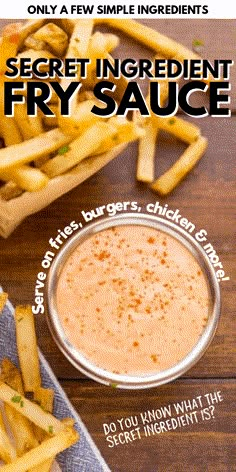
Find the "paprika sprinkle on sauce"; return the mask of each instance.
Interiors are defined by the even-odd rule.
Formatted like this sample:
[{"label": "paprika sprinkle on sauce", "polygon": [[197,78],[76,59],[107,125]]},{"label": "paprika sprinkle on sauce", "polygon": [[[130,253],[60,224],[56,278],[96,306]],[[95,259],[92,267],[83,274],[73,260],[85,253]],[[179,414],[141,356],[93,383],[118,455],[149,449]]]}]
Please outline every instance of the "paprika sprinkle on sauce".
[{"label": "paprika sprinkle on sauce", "polygon": [[59,317],[66,336],[71,344],[96,366],[111,372],[133,375],[143,375],[158,372],[174,366],[190,352],[199,340],[209,316],[210,298],[207,280],[194,256],[180,241],[160,230],[143,225],[126,224],[104,230],[90,236],[75,248],[68,258],[60,273],[56,293],[56,301]]}]

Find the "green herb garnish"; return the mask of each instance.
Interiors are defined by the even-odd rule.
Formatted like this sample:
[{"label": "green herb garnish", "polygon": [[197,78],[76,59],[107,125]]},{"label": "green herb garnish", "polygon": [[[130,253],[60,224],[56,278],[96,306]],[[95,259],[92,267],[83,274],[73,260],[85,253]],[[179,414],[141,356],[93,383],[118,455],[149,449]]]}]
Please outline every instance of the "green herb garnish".
[{"label": "green herb garnish", "polygon": [[110,387],[115,388],[113,389],[117,388],[118,384],[116,383],[110,383]]},{"label": "green herb garnish", "polygon": [[200,53],[202,51],[204,44],[204,42],[203,41],[199,39],[196,39],[192,41],[192,49],[198,53]]},{"label": "green herb garnish", "polygon": [[53,427],[51,424],[48,428],[48,430],[49,434],[53,434]]},{"label": "green herb garnish", "polygon": [[192,45],[193,47],[204,46],[204,42],[203,41],[199,39],[195,39],[194,41],[193,39]]},{"label": "green herb garnish", "polygon": [[19,395],[14,395],[11,399],[12,402],[15,403],[21,403],[22,401],[22,397]]},{"label": "green herb garnish", "polygon": [[68,147],[70,146],[66,145],[58,149],[58,153],[59,155],[63,155],[68,152],[70,148]]},{"label": "green herb garnish", "polygon": [[172,125],[174,124],[176,120],[174,119],[176,118],[172,118],[169,120],[169,124]]}]

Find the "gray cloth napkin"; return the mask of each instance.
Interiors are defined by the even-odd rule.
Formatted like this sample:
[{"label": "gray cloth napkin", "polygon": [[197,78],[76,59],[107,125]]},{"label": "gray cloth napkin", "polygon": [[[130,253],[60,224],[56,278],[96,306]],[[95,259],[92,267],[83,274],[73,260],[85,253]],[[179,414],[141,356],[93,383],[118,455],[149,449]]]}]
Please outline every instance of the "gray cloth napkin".
[{"label": "gray cloth napkin", "polygon": [[[54,409],[55,416],[60,419],[67,417],[73,417],[75,421],[75,427],[78,431],[80,435],[80,440],[73,446],[57,456],[57,460],[63,472],[110,472],[110,471],[88,432],[80,417],[72,406],[48,364],[40,352],[40,358],[42,381],[44,387],[52,388],[55,392]],[[13,314],[14,309],[10,302],[8,302],[0,316],[0,361],[3,357],[7,357],[18,366],[18,361],[16,345],[15,330],[15,324]]]}]

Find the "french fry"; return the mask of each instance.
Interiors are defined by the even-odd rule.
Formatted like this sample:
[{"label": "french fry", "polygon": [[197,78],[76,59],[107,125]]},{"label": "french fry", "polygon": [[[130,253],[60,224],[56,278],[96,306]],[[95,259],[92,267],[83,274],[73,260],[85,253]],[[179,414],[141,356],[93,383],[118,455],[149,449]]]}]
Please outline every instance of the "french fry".
[{"label": "french fry", "polygon": [[87,58],[87,52],[94,24],[94,19],[81,19],[76,21],[74,27],[70,40],[69,46],[67,52],[66,57],[74,57]]},{"label": "french fry", "polygon": [[53,152],[66,145],[70,142],[72,138],[64,133],[59,128],[55,128],[55,129],[45,132],[31,139],[21,143],[14,145],[10,147],[0,149],[0,172],[9,169],[28,163],[37,158],[48,154]]},{"label": "french fry", "polygon": [[19,393],[7,385],[6,383],[0,382],[0,399],[9,405],[17,411],[27,418],[33,423],[51,435],[56,434],[64,429],[64,425],[56,418],[51,414],[43,411],[41,407],[27,399],[26,397],[19,395]]},{"label": "french fry", "polygon": [[199,59],[199,56],[189,49],[183,46],[182,44],[175,41],[151,28],[132,19],[125,19],[121,21],[118,19],[109,18],[109,19],[96,20],[96,23],[104,23],[109,25],[121,31],[130,36],[139,42],[143,45],[153,50],[167,58],[173,58],[176,54],[183,59]]},{"label": "french fry", "polygon": [[24,42],[24,46],[28,49],[33,49],[37,51],[40,50],[46,49],[47,46],[45,42],[44,41],[40,41],[36,39],[35,39],[34,35],[29,35]]},{"label": "french fry", "polygon": [[[53,408],[54,392],[52,389],[48,389],[41,387],[39,387],[34,394],[34,400],[45,411],[49,413],[53,413]],[[37,438],[40,443],[48,437],[48,434],[40,428],[34,425],[34,430],[36,438]],[[43,464],[44,468],[43,471],[46,470],[44,471],[50,470],[50,468],[52,460],[50,460]],[[67,422],[66,425],[68,426]],[[65,424],[64,421],[63,424]]]},{"label": "french fry", "polygon": [[[128,82],[127,78],[122,75],[118,78],[115,78],[111,72],[109,70],[108,78],[107,80],[115,84],[116,88],[114,92],[114,98],[118,100],[119,101],[121,97],[122,97],[127,86]],[[88,66],[88,73],[86,79],[84,79],[83,84],[88,90],[94,87],[95,83],[97,83],[103,80],[103,78],[97,80],[94,62],[92,60],[92,64]],[[114,61],[114,60],[112,56],[108,53],[107,58],[112,65]]]},{"label": "french fry", "polygon": [[8,358],[4,358],[1,363],[1,367],[0,380],[4,382],[12,388],[16,390],[17,390],[20,395],[24,395],[23,381],[22,380],[21,374],[19,370]]},{"label": "french fry", "polygon": [[5,306],[8,298],[8,294],[5,292],[0,292],[0,313],[1,313]]},{"label": "french fry", "polygon": [[46,21],[46,19],[36,19],[34,20],[27,20],[26,22],[22,23],[22,25],[19,32],[20,38],[18,48],[21,48],[25,40],[28,36],[32,34],[42,26]]},{"label": "french fry", "polygon": [[44,116],[43,118],[43,122],[45,127],[45,131],[46,130],[50,128],[53,128],[58,127],[58,119],[57,115],[58,107],[53,105],[51,105],[50,108],[53,111],[54,115],[55,116]]},{"label": "french fry", "polygon": [[[75,57],[85,58],[87,57],[87,53],[89,42],[92,32],[94,23],[93,19],[83,19],[75,22],[72,34],[70,40],[65,58],[77,58]],[[61,82],[62,89],[66,89],[68,85],[68,79],[62,77]],[[79,80],[80,76],[79,68],[77,72],[78,73],[77,77],[70,80]],[[74,108],[72,105],[72,110]]]},{"label": "french fry", "polygon": [[78,20],[76,19],[71,19],[67,18],[65,19],[61,18],[58,22],[59,24],[68,35],[71,36],[73,32],[75,26]]},{"label": "french fry", "polygon": [[51,472],[52,468],[52,465],[54,461],[54,456],[46,461],[37,465],[29,470],[29,472]]},{"label": "french fry", "polygon": [[44,132],[44,130],[42,122],[42,117],[40,113],[39,114],[33,117],[30,117],[30,123],[32,134],[33,136],[37,136]]},{"label": "french fry", "polygon": [[22,455],[29,450],[35,447],[39,444],[35,436],[34,431],[32,425],[28,419],[21,415],[21,413],[16,411],[11,405],[6,404],[5,407],[6,417],[9,425],[14,437],[16,450],[18,456]]},{"label": "french fry", "polygon": [[23,190],[15,184],[16,183],[12,181],[8,181],[8,182],[1,186],[0,189],[0,200],[5,201],[7,201],[6,202],[14,199],[20,196],[23,192]]},{"label": "french fry", "polygon": [[154,181],[154,163],[156,148],[156,143],[158,132],[158,128],[151,118],[150,121],[146,124],[145,131],[145,135],[140,139],[139,143],[137,165],[137,172],[136,176],[137,180],[150,183]]},{"label": "french fry", "polygon": [[[47,49],[41,50],[28,49],[18,53],[17,58],[21,59],[25,59],[26,58],[30,59],[32,63],[37,60],[41,58],[51,59],[54,57],[52,53],[50,53]],[[48,69],[48,65],[42,63],[40,69],[43,71],[47,71]]]},{"label": "french fry", "polygon": [[52,469],[55,458],[51,458],[46,461],[30,469],[29,472],[50,472],[54,469]]},{"label": "french fry", "polygon": [[14,108],[14,116],[17,124],[22,136],[23,136],[24,140],[30,139],[43,133],[42,119],[40,115],[38,115],[34,117],[29,117],[27,113],[27,107],[25,103],[23,104],[16,104]]},{"label": "french fry", "polygon": [[75,423],[75,420],[73,418],[67,417],[69,418],[64,418],[61,420],[64,425],[68,426],[73,427]]},{"label": "french fry", "polygon": [[91,112],[91,110],[97,103],[95,99],[91,99],[89,100],[85,100],[76,104],[74,108],[73,112],[70,116],[66,116],[58,115],[58,123],[61,129],[72,136],[76,137],[80,135],[85,129],[89,127],[94,123],[96,123],[99,119],[99,117]]},{"label": "french fry", "polygon": [[29,470],[29,472],[51,472],[52,465],[54,461],[54,458],[51,458],[46,461],[37,465]]},{"label": "french fry", "polygon": [[[156,116],[152,111],[148,105],[149,109],[150,117],[146,122],[145,131],[145,135],[139,140],[138,151],[137,165],[136,176],[137,180],[148,183],[153,182],[154,178],[156,145],[159,128],[159,123]],[[168,81],[169,80],[165,79],[160,82],[160,105],[163,106],[168,96]],[[149,93],[146,99],[147,104],[151,103],[150,102],[150,96]],[[139,115],[139,121],[141,118]]]},{"label": "french fry", "polygon": [[[94,19],[81,19],[75,23],[66,54],[66,58],[77,58],[75,57],[83,58],[87,58],[87,52],[93,28],[94,23]],[[75,94],[71,102],[71,114],[73,116],[77,101],[77,97]],[[62,78],[60,83],[62,88],[65,90],[68,86],[68,79]],[[80,67],[78,67],[77,72],[77,77],[70,79],[72,81],[78,81],[80,78]]]},{"label": "french fry", "polygon": [[11,463],[16,457],[16,452],[10,440],[6,431],[1,411],[0,414],[0,456],[3,461],[7,463]]},{"label": "french fry", "polygon": [[207,147],[207,138],[200,136],[196,141],[189,145],[185,152],[182,155],[174,164],[171,168],[155,181],[150,187],[155,191],[156,191],[162,195],[166,195],[170,193],[185,177],[202,157]]},{"label": "french fry", "polygon": [[20,365],[24,386],[24,390],[27,392],[34,392],[40,387],[41,383],[40,371],[38,353],[37,342],[36,338],[34,320],[34,316],[30,305],[18,305],[15,310],[16,334],[17,346],[19,358]]},{"label": "french fry", "polygon": [[112,51],[117,47],[118,47],[120,43],[120,39],[117,35],[108,33],[105,34],[106,44],[106,50],[108,53]]},{"label": "french fry", "polygon": [[40,170],[35,168],[28,165],[23,165],[23,166],[1,172],[0,170],[0,180],[7,181],[11,180],[15,182],[17,186],[29,192],[33,192],[38,191],[47,185],[48,181],[48,177]]},{"label": "french fry", "polygon": [[[41,387],[39,387],[34,393],[34,401],[38,404],[39,404],[42,409],[47,412],[52,413],[53,411],[54,392],[52,389],[48,389]],[[34,427],[35,435],[40,443],[48,436],[46,432],[34,425]]]},{"label": "french fry", "polygon": [[[126,148],[126,144],[122,144],[117,146],[105,153],[90,157],[81,162],[67,174],[65,179],[63,175],[59,176],[54,179],[50,179],[47,186],[38,192],[23,192],[19,198],[7,202],[7,212],[6,209],[6,204],[0,200],[0,234],[6,238],[21,221],[27,216],[45,207],[45,199],[48,204],[64,194],[73,188],[77,187],[79,184],[87,179],[119,155]],[[30,214],[29,211],[29,204],[30,206]]]},{"label": "french fry", "polygon": [[[50,458],[52,459],[49,459],[45,462],[39,466],[37,466],[34,468],[29,471],[31,472],[50,472],[51,470],[52,463],[54,462],[54,458]],[[73,427],[75,422],[74,419],[70,418],[66,418],[61,420],[63,424],[67,427]],[[36,436],[41,438],[40,442],[41,442],[46,439],[46,433],[41,430],[42,429],[37,428],[36,432]]]},{"label": "french fry", "polygon": [[115,146],[124,143],[128,143],[143,137],[145,133],[144,129],[138,123],[133,121],[129,121],[125,118],[114,117],[110,119],[110,123],[114,122],[114,125],[117,126],[117,130],[115,134],[106,139],[99,148],[95,151],[93,155],[95,156],[102,153],[107,152]]},{"label": "french fry", "polygon": [[49,47],[52,52],[57,56],[63,56],[68,46],[68,35],[59,27],[55,24],[51,22],[50,22],[38,29],[34,34],[34,38],[37,40],[45,42]]},{"label": "french fry", "polygon": [[48,412],[51,413],[52,413],[53,409],[54,393],[54,391],[53,390],[48,388],[39,387],[35,390],[34,395],[34,400],[40,405],[43,410]]},{"label": "french fry", "polygon": [[76,139],[70,143],[70,145],[63,154],[59,154],[46,163],[41,169],[51,178],[64,173],[72,168],[78,164],[84,159],[89,156],[93,154],[106,140],[115,135],[117,128],[114,123],[104,122],[99,121],[93,125],[89,128],[80,136]]},{"label": "french fry", "polygon": [[98,58],[105,58],[107,54],[106,46],[106,38],[104,34],[98,31],[91,36],[90,41],[88,47],[87,54],[92,63],[94,61]]},{"label": "french fry", "polygon": [[[173,58],[181,62],[185,59],[190,60],[197,60],[201,59],[201,57],[188,48],[181,44],[158,32],[147,26],[140,23],[135,20],[131,19],[126,19],[121,21],[118,19],[112,19],[108,19],[96,20],[96,23],[105,23],[117,29],[122,31],[139,42],[143,45],[161,54],[166,58],[169,59]],[[210,72],[208,78],[202,80],[207,83],[215,79]]]},{"label": "french fry", "polygon": [[[54,108],[52,104],[58,104],[58,96],[55,91],[52,87],[50,83],[54,81],[54,79],[46,80],[45,78],[44,82],[50,90],[49,91],[50,97],[47,103],[49,106],[50,104],[50,109]],[[14,80],[15,82],[20,81],[26,84],[32,81],[31,80],[35,83],[35,85],[39,84],[40,86],[41,81],[37,79],[30,79],[22,78],[18,76]],[[14,93],[15,93],[15,95],[19,94],[27,98],[27,86],[22,89],[16,89]],[[35,94],[37,95],[35,96],[40,95],[40,89],[38,92],[36,88]],[[29,117],[32,118],[37,118],[35,117]],[[1,87],[1,83],[0,81],[0,85]]]},{"label": "french fry", "polygon": [[156,117],[152,119],[154,120],[159,128],[173,135],[185,143],[190,144],[197,140],[199,137],[201,132],[199,127],[192,123],[186,121],[178,117],[174,116],[175,117],[167,118]]},{"label": "french fry", "polygon": [[0,427],[2,431],[3,429],[6,433],[5,423],[4,422],[3,415],[3,411],[0,407]]},{"label": "french fry", "polygon": [[90,60],[93,61],[99,58],[101,59],[107,57],[108,53],[110,53],[113,49],[117,47],[119,43],[119,39],[117,35],[101,33],[102,32],[97,31],[92,35],[89,43],[88,48],[87,54]]},{"label": "french fry", "polygon": [[4,140],[5,147],[6,146],[10,146],[14,144],[18,144],[18,143],[22,142],[22,137],[19,129],[15,119],[14,117],[8,117],[4,116],[0,111],[0,124],[1,134]]},{"label": "french fry", "polygon": [[[42,429],[37,427],[33,428],[29,420],[13,409],[10,405],[6,405],[5,407],[8,420],[15,438],[18,457],[27,451],[38,445],[47,435]],[[52,413],[53,407],[53,401],[54,393],[52,389],[47,389],[40,387],[38,387],[34,395],[34,400],[38,401],[41,407],[45,411]],[[50,471],[53,459],[51,459],[40,465],[40,468],[35,468],[30,472],[46,472]],[[9,383],[9,378],[7,384],[22,394],[22,390],[17,389],[12,383],[13,382]],[[30,341],[30,347],[32,350],[32,335],[29,335]],[[12,370],[18,371],[14,366],[12,366]],[[20,317],[20,323],[22,320]]]},{"label": "french fry", "polygon": [[17,50],[20,39],[20,33],[22,25],[22,23],[17,22],[19,23],[11,23],[5,26],[2,30],[2,37],[0,43],[0,72],[1,74],[5,72],[6,68],[6,63],[7,59],[11,57],[15,57],[17,54]]},{"label": "french fry", "polygon": [[37,466],[66,449],[77,442],[79,438],[79,435],[76,430],[68,427],[53,437],[47,439],[41,444],[35,448],[25,454],[21,457],[16,459],[10,464],[4,465],[2,468],[2,472],[23,472]]},{"label": "french fry", "polygon": [[[28,419],[23,416],[12,408],[12,406],[5,404],[5,412],[7,420],[14,437],[15,441],[16,453],[20,456],[33,447],[37,447],[38,443],[34,434],[33,428]],[[6,358],[1,361],[1,372],[0,379],[4,382],[9,386],[18,392],[20,396],[24,395],[23,384],[20,372],[17,368],[9,359]]]}]

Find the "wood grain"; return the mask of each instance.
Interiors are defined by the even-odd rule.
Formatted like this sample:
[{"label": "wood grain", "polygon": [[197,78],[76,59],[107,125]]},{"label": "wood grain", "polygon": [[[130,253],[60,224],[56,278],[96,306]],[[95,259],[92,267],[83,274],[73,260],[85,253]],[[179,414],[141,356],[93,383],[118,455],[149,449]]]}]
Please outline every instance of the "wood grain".
[{"label": "wood grain", "polygon": [[[235,440],[235,414],[231,409],[234,402],[236,391],[235,381],[220,381],[206,380],[202,381],[182,380],[168,385],[146,391],[132,392],[117,390],[96,385],[96,389],[91,382],[63,382],[63,387],[76,407],[108,464],[113,472],[182,472],[186,470],[197,472],[215,471],[220,472],[230,472],[236,470],[236,464],[233,459]],[[199,419],[199,423],[191,426],[178,428],[174,431],[165,432],[147,437],[141,434],[141,439],[135,439],[132,443],[110,447],[111,443],[106,440],[103,428],[104,423],[109,424],[113,422],[118,425],[117,419],[137,416],[139,425],[141,424],[140,415],[148,410],[158,410],[162,407],[185,400],[192,399],[199,395],[203,396],[201,400],[205,404],[204,395],[220,390],[223,400],[219,403],[215,403],[214,418],[203,422]],[[141,427],[140,432],[144,432]],[[171,412],[175,410],[171,408]]]}]

